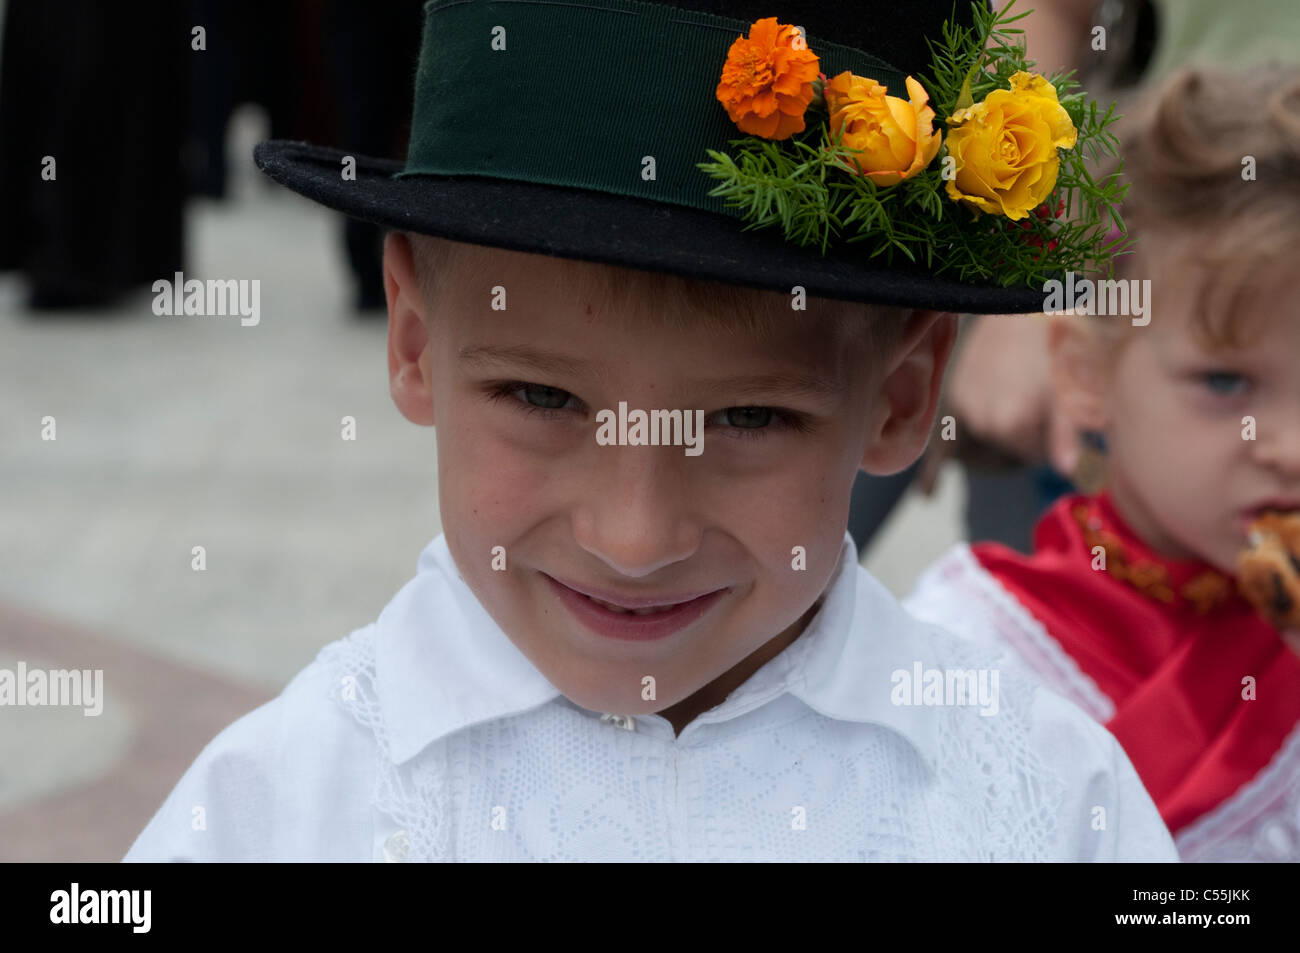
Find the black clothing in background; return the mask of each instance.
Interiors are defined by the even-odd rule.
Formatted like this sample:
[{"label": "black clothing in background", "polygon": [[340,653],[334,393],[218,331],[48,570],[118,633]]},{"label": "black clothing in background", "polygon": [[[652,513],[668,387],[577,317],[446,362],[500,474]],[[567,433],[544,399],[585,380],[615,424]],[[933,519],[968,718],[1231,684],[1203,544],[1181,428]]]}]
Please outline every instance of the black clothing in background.
[{"label": "black clothing in background", "polygon": [[[186,122],[184,58],[189,48],[183,5],[170,0],[135,0],[129,3],[105,3],[100,0],[7,0],[0,79],[0,269],[23,269],[29,277],[34,308],[103,304],[121,292],[183,268],[182,210],[184,191],[180,154]],[[57,179],[42,180],[42,156],[55,157]]]},{"label": "black clothing in background", "polygon": [[[395,0],[362,8],[344,0],[324,0],[323,35],[333,101],[337,104],[337,134],[333,144],[369,156],[405,160],[423,21],[422,0]],[[382,281],[382,245],[384,228],[347,217],[343,224],[344,240],[349,264],[356,282],[356,305],[360,311],[381,308],[386,301]]]}]

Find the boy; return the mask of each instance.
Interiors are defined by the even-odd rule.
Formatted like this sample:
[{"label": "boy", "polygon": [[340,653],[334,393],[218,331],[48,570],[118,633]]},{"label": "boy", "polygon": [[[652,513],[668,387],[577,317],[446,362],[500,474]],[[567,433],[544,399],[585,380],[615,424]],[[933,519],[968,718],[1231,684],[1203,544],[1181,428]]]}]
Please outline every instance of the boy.
[{"label": "boy", "polygon": [[[1116,741],[1068,702],[989,665],[989,657],[911,616],[857,564],[845,526],[853,473],[901,471],[925,448],[960,309],[1025,310],[1026,293],[866,267],[860,255],[822,255],[747,231],[704,196],[709,184],[680,159],[727,138],[710,96],[729,43],[746,28],[734,3],[650,4],[613,0],[596,5],[434,3],[428,8],[410,153],[404,171],[358,157],[356,179],[338,178],[345,153],[297,144],[264,143],[258,161],[271,176],[327,204],[389,225],[385,254],[391,396],[408,420],[436,428],[442,533],[421,555],[417,574],[370,626],[326,647],[277,699],[231,726],[205,749],[129,853],[127,860],[992,860],[1175,859],[1169,836]],[[853,69],[870,65],[861,49],[915,73],[950,8],[943,0],[888,12],[883,4],[789,3],[804,30],[759,20],[750,41],[777,49],[766,66],[798,71],[808,48]],[[790,74],[758,82],[754,113],[767,136],[794,115]],[[915,127],[890,139],[904,165],[921,166]],[[886,39],[861,21],[898,24]],[[817,38],[836,33],[852,45],[835,49]],[[547,107],[581,102],[581,115]]]}]

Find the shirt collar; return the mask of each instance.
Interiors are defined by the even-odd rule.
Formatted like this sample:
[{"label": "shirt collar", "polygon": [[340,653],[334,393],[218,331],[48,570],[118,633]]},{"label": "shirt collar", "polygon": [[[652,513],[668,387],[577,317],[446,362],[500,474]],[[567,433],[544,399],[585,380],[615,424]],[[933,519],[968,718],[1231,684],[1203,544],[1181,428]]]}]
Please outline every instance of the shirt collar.
[{"label": "shirt collar", "polygon": [[[376,681],[393,763],[401,764],[438,739],[476,723],[521,713],[556,699],[561,693],[520,651],[485,610],[461,577],[442,534],[420,554],[416,575],[383,610],[376,625]],[[937,762],[938,736],[934,709],[891,704],[891,674],[900,669],[911,672],[913,664],[925,656],[924,624],[905,612],[890,592],[857,564],[856,548],[848,532],[820,608],[801,637],[765,665],[718,706],[700,717],[714,722],[736,717],[788,691],[823,716],[839,720],[880,724],[904,736],[933,770]]]}]

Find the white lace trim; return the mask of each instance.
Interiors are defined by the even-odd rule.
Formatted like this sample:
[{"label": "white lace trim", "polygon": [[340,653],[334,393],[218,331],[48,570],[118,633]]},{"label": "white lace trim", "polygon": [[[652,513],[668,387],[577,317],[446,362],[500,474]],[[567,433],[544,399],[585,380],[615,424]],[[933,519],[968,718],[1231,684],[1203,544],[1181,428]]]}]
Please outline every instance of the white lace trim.
[{"label": "white lace trim", "polygon": [[377,745],[376,781],[371,803],[376,810],[385,815],[409,838],[409,860],[441,861],[448,857],[447,826],[443,823],[446,792],[444,766],[436,758],[420,757],[399,767],[391,761],[387,727],[376,691],[375,626],[369,626],[324,647],[317,658],[328,673],[328,693],[332,703],[341,704],[363,726],[371,730]]},{"label": "white lace trim", "polygon": [[1176,840],[1183,861],[1281,861],[1300,862],[1300,725],[1296,725],[1268,765],[1230,797],[1184,829]]},{"label": "white lace trim", "polygon": [[1042,623],[1031,614],[984,569],[966,543],[956,544],[939,562],[924,572],[906,603],[910,611],[939,622],[961,636],[969,627],[969,618],[973,612],[998,643],[1012,650],[1023,663],[1099,722],[1105,724],[1115,715],[1114,703],[1048,633]]}]

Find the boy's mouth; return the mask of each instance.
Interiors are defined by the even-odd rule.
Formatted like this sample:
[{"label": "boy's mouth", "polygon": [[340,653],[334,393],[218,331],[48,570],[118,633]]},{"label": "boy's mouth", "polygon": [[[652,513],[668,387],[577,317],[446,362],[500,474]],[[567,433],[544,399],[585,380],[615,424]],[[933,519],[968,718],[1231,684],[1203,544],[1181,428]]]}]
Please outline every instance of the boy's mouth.
[{"label": "boy's mouth", "polygon": [[647,608],[642,608],[630,609],[603,601],[590,596],[594,602],[601,607],[615,612],[640,616],[662,613],[674,607],[677,603]]},{"label": "boy's mouth", "polygon": [[587,597],[597,604],[614,611],[620,611],[640,615],[669,610],[720,590],[712,589],[676,594],[646,595],[623,595],[549,577],[566,587]]},{"label": "boy's mouth", "polygon": [[724,588],[704,591],[646,596],[615,595],[609,592],[563,582],[543,573],[561,600],[575,617],[588,628],[601,635],[624,640],[639,641],[665,637],[681,630],[707,612],[728,589]]}]

